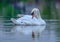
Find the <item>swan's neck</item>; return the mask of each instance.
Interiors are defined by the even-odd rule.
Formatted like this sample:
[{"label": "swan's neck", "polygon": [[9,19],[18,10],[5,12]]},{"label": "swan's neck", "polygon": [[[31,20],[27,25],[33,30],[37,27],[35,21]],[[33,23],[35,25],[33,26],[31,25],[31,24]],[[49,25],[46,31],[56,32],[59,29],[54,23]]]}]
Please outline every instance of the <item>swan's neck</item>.
[{"label": "swan's neck", "polygon": [[41,19],[41,15],[40,14],[36,16],[38,17],[36,18]]}]

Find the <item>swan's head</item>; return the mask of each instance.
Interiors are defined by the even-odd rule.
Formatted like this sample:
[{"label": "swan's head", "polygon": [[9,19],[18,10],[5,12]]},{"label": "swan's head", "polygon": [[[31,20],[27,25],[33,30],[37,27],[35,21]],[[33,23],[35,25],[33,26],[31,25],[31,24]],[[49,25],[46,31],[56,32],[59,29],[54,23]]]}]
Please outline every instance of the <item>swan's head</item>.
[{"label": "swan's head", "polygon": [[41,18],[39,9],[37,8],[33,8],[31,12],[31,14],[34,14],[37,18]]}]

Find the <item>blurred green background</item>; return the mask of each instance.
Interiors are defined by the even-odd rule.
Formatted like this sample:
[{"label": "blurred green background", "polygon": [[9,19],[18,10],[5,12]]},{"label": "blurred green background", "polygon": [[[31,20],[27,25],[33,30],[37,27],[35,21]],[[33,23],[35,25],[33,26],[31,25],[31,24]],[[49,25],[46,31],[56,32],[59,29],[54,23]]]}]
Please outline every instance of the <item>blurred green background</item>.
[{"label": "blurred green background", "polygon": [[58,19],[59,21],[60,17],[60,11],[59,13],[60,9],[59,6],[60,8],[60,1],[58,0],[0,0],[0,18],[9,18],[10,19],[12,17],[16,17],[18,13],[19,14],[30,14],[28,12],[32,11],[30,10],[36,7],[36,5],[38,9],[39,7],[41,14],[42,18],[45,19]]}]

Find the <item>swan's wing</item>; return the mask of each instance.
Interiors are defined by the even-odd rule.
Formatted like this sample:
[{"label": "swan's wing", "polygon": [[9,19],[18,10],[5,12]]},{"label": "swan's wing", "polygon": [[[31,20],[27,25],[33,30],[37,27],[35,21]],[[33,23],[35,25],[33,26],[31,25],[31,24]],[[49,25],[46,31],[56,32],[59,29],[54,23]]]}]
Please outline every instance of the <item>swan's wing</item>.
[{"label": "swan's wing", "polygon": [[17,17],[21,17],[20,18],[24,16],[23,14],[18,14]]},{"label": "swan's wing", "polygon": [[15,20],[17,19],[11,18],[11,20],[14,24],[18,24],[19,23]]},{"label": "swan's wing", "polygon": [[27,15],[26,15],[22,17],[17,19],[16,21],[20,24],[31,25],[32,23],[32,19],[31,21],[32,17],[33,16]]}]

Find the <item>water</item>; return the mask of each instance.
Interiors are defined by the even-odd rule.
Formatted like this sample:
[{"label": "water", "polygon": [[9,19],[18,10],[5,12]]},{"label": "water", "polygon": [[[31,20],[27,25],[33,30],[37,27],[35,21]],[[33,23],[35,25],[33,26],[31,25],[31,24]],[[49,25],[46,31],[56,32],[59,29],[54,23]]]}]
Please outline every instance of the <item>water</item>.
[{"label": "water", "polygon": [[16,26],[13,24],[12,23],[12,22],[8,20],[6,20],[2,19],[4,20],[0,19],[0,42],[60,42],[60,23],[56,21],[57,22],[47,21],[47,25],[45,26]]}]

